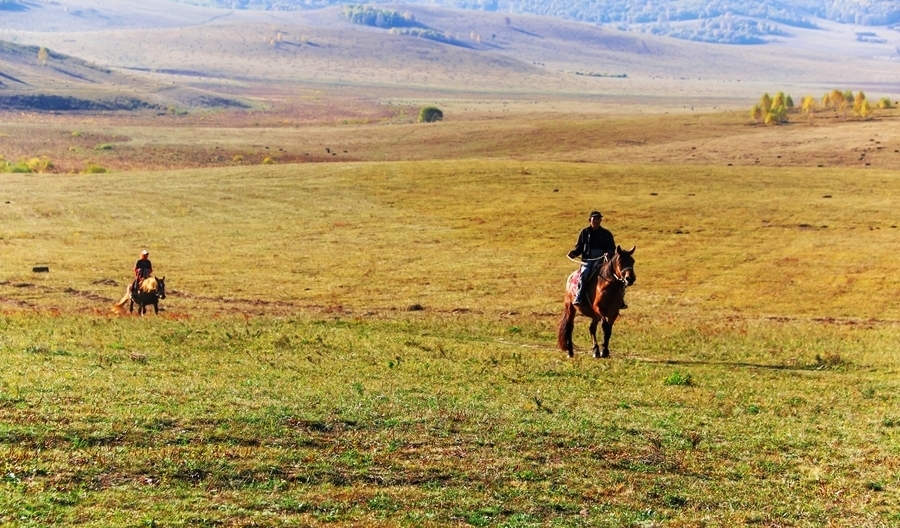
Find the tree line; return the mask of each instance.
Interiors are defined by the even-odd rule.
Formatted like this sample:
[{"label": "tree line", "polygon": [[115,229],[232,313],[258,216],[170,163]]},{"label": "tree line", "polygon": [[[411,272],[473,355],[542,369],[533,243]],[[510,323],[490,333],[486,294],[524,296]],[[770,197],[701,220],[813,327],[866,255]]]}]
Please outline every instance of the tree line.
[{"label": "tree line", "polygon": [[819,99],[811,95],[802,97],[799,109],[795,104],[791,96],[781,92],[777,92],[774,97],[765,92],[751,110],[751,117],[755,122],[770,125],[788,123],[788,114],[800,112],[809,116],[815,113],[823,111],[836,111],[846,118],[852,111],[852,117],[865,119],[871,116],[875,108],[886,109],[895,107],[890,98],[884,97],[878,100],[874,106],[870,103],[864,92],[860,90],[855,94],[850,90],[842,91],[834,88]]},{"label": "tree line", "polygon": [[[876,26],[900,23],[900,2],[892,0],[767,0],[748,2],[737,0],[644,0],[638,3],[631,0],[407,0],[411,4],[436,5],[461,9],[540,15],[604,24],[657,24],[669,22],[710,20],[728,15],[757,19],[800,27],[815,27],[811,17],[817,17],[841,23]],[[312,9],[335,5],[349,5],[357,2],[342,0],[171,0],[184,3],[225,8],[279,10]],[[16,0],[0,0],[0,5],[15,4]],[[380,0],[372,3],[388,3],[388,0]]]}]

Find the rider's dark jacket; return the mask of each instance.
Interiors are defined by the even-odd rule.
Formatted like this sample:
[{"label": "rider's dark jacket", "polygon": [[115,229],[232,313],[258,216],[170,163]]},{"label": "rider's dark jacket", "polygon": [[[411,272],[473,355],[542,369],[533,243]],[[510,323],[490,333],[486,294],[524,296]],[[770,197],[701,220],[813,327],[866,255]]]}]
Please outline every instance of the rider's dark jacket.
[{"label": "rider's dark jacket", "polygon": [[612,233],[601,226],[594,230],[589,226],[581,231],[577,241],[573,250],[568,253],[569,258],[581,257],[584,258],[592,258],[599,257],[601,253],[610,256],[615,252],[616,246]]},{"label": "rider's dark jacket", "polygon": [[150,275],[150,273],[152,270],[152,265],[150,259],[138,259],[135,265],[135,273],[136,277],[140,278],[144,278]]}]

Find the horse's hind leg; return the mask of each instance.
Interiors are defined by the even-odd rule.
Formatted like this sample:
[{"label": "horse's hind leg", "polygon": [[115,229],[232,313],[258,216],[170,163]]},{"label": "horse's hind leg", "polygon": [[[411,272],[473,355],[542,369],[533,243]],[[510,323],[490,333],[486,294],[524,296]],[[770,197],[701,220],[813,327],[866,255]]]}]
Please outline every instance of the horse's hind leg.
[{"label": "horse's hind leg", "polygon": [[589,329],[592,340],[592,352],[594,357],[596,358],[600,357],[600,352],[596,333],[598,324],[600,320],[596,318],[592,318],[591,324]]}]

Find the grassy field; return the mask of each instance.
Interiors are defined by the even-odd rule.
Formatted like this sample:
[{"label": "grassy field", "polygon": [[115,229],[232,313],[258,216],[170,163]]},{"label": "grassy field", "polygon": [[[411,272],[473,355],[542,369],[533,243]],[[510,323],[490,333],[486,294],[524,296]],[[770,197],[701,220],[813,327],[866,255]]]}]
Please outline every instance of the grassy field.
[{"label": "grassy field", "polygon": [[[617,137],[643,138],[643,147],[584,140],[601,128],[601,119],[534,126],[560,143],[557,155],[507,139],[511,119],[482,123],[484,137],[505,138],[504,154],[488,157],[459,129],[445,122],[403,147],[390,146],[406,129],[387,127],[381,152],[374,141],[359,161],[219,167],[101,174],[4,174],[0,185],[0,524],[14,526],[889,526],[900,524],[900,414],[897,397],[900,274],[896,174],[890,157],[897,146],[889,121],[764,129],[719,115],[610,119]],[[629,307],[614,328],[611,360],[590,360],[585,320],[576,322],[576,359],[553,349],[565,275],[574,267],[564,256],[594,207],[622,246],[636,245],[637,284],[628,292]],[[170,291],[159,317],[114,317],[108,307],[121,296],[137,253],[146,247]],[[845,151],[870,147],[870,167],[835,156],[822,168],[811,153],[839,137]],[[761,154],[763,164],[721,161],[728,144]],[[35,127],[27,122],[3,124],[11,148],[30,149],[17,131]],[[142,136],[187,141],[190,127],[141,131]],[[374,129],[352,126],[331,130],[337,140],[364,140]],[[766,145],[795,141],[810,146],[778,159]],[[109,126],[102,141],[137,136],[138,128]],[[419,146],[445,159],[397,161]],[[627,164],[602,161],[604,156],[631,148]],[[261,132],[288,138],[294,129],[270,126]],[[210,127],[207,138],[221,138],[225,128]],[[700,119],[696,134],[682,124]],[[61,131],[72,124],[48,117]]]}]

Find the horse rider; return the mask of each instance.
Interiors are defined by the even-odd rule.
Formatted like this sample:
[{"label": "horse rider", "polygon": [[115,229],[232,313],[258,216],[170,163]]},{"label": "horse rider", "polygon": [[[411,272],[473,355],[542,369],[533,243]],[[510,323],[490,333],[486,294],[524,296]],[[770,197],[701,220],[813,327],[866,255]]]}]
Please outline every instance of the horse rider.
[{"label": "horse rider", "polygon": [[[574,305],[585,305],[589,303],[586,285],[601,263],[609,260],[615,254],[616,246],[612,233],[601,226],[602,214],[595,210],[589,214],[589,225],[581,231],[575,246],[568,254],[570,260],[580,256],[582,263],[575,294]],[[623,303],[623,309],[628,307]]]},{"label": "horse rider", "polygon": [[149,259],[149,253],[147,250],[143,250],[140,255],[140,257],[136,262],[134,269],[135,278],[131,286],[132,295],[136,294],[143,279],[150,277],[153,271],[151,262]]}]

